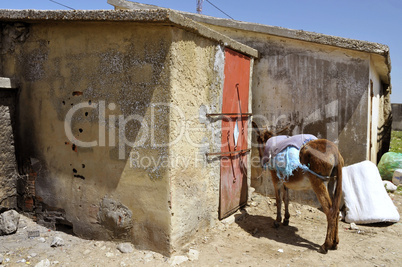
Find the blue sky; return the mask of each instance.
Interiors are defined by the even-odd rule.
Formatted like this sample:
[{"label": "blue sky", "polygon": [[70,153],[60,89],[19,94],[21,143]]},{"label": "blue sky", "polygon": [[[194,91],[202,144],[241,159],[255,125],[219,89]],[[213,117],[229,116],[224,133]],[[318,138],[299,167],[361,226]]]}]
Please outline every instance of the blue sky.
[{"label": "blue sky", "polygon": [[[251,0],[247,1],[233,0],[208,0],[214,4],[232,17],[237,20],[264,24],[314,32],[384,44],[390,47],[392,69],[391,76],[392,90],[391,103],[402,103],[402,0],[279,0]],[[15,9],[69,9],[48,0],[0,0],[0,8]],[[138,2],[156,5],[188,12],[196,12],[196,0],[138,0]],[[112,9],[111,5],[107,4],[107,0],[54,0],[75,9]],[[226,16],[210,4],[204,0],[202,13],[206,15],[227,18]]]}]

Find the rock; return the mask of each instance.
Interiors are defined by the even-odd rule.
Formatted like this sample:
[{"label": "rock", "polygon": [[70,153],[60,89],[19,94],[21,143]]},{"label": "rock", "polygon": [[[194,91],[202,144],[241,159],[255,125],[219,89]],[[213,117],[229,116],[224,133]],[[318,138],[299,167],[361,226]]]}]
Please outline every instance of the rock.
[{"label": "rock", "polygon": [[20,216],[15,210],[10,210],[0,214],[0,235],[5,235],[12,234],[16,232],[18,228]]},{"label": "rock", "polygon": [[88,249],[84,251],[83,254],[83,255],[87,255],[91,253],[91,250]]},{"label": "rock", "polygon": [[175,256],[170,259],[170,265],[173,266],[179,265],[189,260],[187,256]]},{"label": "rock", "polygon": [[119,245],[118,243],[117,249],[122,253],[129,253],[133,252],[133,245],[130,243],[120,243]]},{"label": "rock", "polygon": [[37,256],[37,254],[35,253],[31,253],[29,256],[33,258]]},{"label": "rock", "polygon": [[144,261],[147,262],[149,262],[153,260],[154,259],[154,255],[151,253],[147,253],[144,257]]},{"label": "rock", "polygon": [[114,254],[110,252],[108,252],[104,255],[109,258],[114,256]]},{"label": "rock", "polygon": [[188,254],[188,259],[191,261],[197,261],[199,257],[199,251],[198,251],[194,249],[189,249]]},{"label": "rock", "polygon": [[226,225],[230,225],[235,222],[235,218],[232,214],[232,216],[230,216],[222,220],[221,221],[222,224]]},{"label": "rock", "polygon": [[255,191],[255,188],[250,186],[249,189],[249,194],[251,197],[252,193],[256,192]]},{"label": "rock", "polygon": [[396,191],[397,190],[397,186],[395,186],[392,182],[388,181],[383,181],[384,186],[387,191],[392,192]]},{"label": "rock", "polygon": [[350,225],[350,229],[353,230],[358,230],[359,229],[355,223],[351,223]]},{"label": "rock", "polygon": [[64,245],[64,240],[62,238],[58,237],[54,237],[54,238],[50,246],[53,247],[65,246]]},{"label": "rock", "polygon": [[47,259],[43,260],[40,261],[40,262],[35,265],[35,267],[49,267],[50,265],[50,261]]},{"label": "rock", "polygon": [[41,237],[37,239],[39,242],[44,243],[46,242],[46,239],[43,237]]}]

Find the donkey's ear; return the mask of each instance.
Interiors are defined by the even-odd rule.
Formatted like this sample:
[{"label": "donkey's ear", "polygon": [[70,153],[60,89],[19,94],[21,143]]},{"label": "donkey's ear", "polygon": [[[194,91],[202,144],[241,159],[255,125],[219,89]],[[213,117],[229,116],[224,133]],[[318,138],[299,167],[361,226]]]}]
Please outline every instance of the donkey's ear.
[{"label": "donkey's ear", "polygon": [[256,122],[252,121],[252,127],[256,129],[258,129],[259,128]]},{"label": "donkey's ear", "polygon": [[257,140],[261,140],[262,137],[261,134],[258,124],[256,122],[252,121],[252,127],[255,132],[256,132],[257,136]]},{"label": "donkey's ear", "polygon": [[263,142],[266,143],[268,139],[272,137],[273,135],[274,137],[274,133],[268,130],[264,130],[262,135],[263,137]]}]

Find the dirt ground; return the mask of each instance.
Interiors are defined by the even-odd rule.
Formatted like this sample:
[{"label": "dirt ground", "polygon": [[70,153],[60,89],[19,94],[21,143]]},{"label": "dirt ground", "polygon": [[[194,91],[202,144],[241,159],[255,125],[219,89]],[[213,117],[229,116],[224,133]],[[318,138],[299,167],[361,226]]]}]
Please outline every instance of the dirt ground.
[{"label": "dirt ground", "polygon": [[[253,193],[250,204],[240,212],[218,224],[215,228],[210,230],[191,244],[191,255],[184,253],[175,257],[167,258],[160,254],[149,251],[142,251],[134,249],[132,253],[121,253],[117,248],[117,243],[111,242],[84,240],[63,232],[51,231],[38,225],[26,217],[21,215],[19,230],[15,234],[0,237],[0,260],[3,266],[34,266],[40,262],[46,262],[53,266],[170,266],[179,264],[181,266],[402,266],[402,223],[388,224],[358,225],[358,230],[351,230],[348,223],[340,222],[339,227],[340,244],[337,251],[330,251],[325,255],[318,253],[318,247],[324,242],[326,227],[325,215],[317,209],[309,206],[292,203],[290,207],[291,217],[289,226],[285,227],[273,228],[273,223],[276,211],[275,200]],[[402,207],[402,194],[389,194],[401,213]],[[65,242],[64,246],[50,248],[50,244],[55,236],[61,237]],[[35,235],[35,231],[40,236],[28,238],[29,235]]]}]

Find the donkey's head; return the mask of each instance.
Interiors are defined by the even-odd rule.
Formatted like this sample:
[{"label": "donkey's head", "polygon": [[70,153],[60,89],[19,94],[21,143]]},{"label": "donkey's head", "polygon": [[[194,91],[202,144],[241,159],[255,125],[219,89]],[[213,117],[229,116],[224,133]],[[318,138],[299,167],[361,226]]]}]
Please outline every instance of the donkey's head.
[{"label": "donkey's head", "polygon": [[276,135],[274,132],[270,131],[265,127],[261,129],[262,128],[259,128],[256,122],[252,121],[252,125],[257,135],[256,137],[258,144],[264,146],[269,138]]},{"label": "donkey's head", "polygon": [[269,139],[274,136],[275,136],[284,132],[289,128],[288,126],[278,132],[274,132],[267,129],[267,127],[261,128],[259,128],[257,123],[253,121],[252,122],[253,129],[256,133],[256,139],[258,143],[257,147],[259,152],[260,160],[263,158],[265,145],[268,140]]}]

